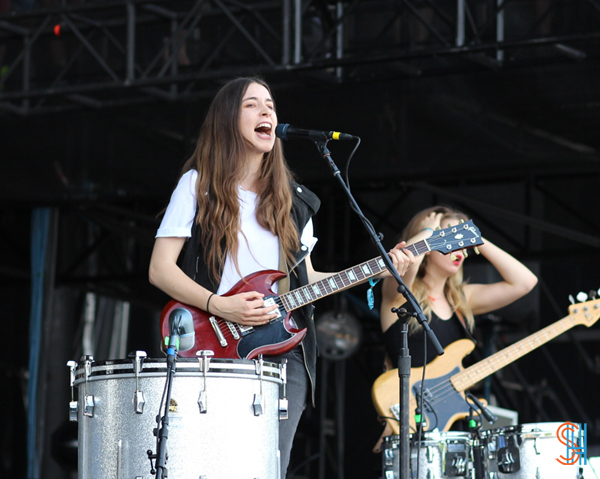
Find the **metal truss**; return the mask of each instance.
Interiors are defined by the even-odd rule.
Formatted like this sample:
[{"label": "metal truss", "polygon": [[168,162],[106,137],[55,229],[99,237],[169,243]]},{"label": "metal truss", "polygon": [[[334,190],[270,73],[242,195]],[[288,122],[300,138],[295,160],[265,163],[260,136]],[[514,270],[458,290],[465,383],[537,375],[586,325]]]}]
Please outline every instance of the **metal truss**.
[{"label": "metal truss", "polygon": [[225,77],[257,73],[267,76],[272,83],[320,79],[327,82],[359,81],[383,75],[414,76],[465,68],[465,58],[468,65],[497,69],[509,64],[587,58],[590,44],[600,40],[600,2],[596,0],[478,0],[352,0],[348,1],[304,0],[261,1],[257,0],[120,0],[103,3],[86,3],[0,15],[0,111],[24,115],[87,107],[97,109],[159,100],[178,101],[212,94],[216,82]]}]

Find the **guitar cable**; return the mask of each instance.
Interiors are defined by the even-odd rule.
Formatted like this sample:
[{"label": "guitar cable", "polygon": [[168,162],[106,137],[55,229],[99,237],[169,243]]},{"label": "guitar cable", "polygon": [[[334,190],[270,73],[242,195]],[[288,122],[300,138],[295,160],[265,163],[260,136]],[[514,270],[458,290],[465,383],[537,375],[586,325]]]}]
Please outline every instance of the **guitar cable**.
[{"label": "guitar cable", "polygon": [[419,477],[421,447],[423,430],[423,410],[424,386],[426,371],[427,345],[427,337],[423,328],[424,353],[423,362],[423,367],[420,391],[416,396],[417,406],[415,412],[415,421],[417,441],[416,440],[417,452],[416,477]]}]

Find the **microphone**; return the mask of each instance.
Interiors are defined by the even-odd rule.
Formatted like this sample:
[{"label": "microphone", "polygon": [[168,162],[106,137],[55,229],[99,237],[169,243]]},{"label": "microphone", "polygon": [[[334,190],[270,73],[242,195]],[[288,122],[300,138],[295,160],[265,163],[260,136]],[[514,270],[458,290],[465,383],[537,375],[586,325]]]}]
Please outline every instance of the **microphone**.
[{"label": "microphone", "polygon": [[490,424],[493,424],[499,419],[487,408],[471,393],[467,393],[467,397],[472,400],[477,407],[481,412],[484,417]]},{"label": "microphone", "polygon": [[182,308],[176,308],[169,314],[169,325],[170,335],[168,339],[168,344],[167,355],[175,356],[178,351],[184,351],[192,349],[195,343],[195,333],[192,314],[189,310]]},{"label": "microphone", "polygon": [[311,130],[298,128],[288,124],[278,124],[275,130],[275,133],[277,137],[283,140],[306,139],[313,141],[344,140],[351,140],[355,138],[353,135],[332,131]]}]

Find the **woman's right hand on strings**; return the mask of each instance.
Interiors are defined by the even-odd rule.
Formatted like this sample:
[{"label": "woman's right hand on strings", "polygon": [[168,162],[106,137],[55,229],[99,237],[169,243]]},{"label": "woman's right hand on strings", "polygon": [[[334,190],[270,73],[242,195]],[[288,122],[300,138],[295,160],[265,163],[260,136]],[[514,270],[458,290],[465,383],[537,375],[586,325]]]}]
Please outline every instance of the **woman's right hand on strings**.
[{"label": "woman's right hand on strings", "polygon": [[210,303],[210,314],[240,324],[247,326],[257,326],[265,324],[278,317],[278,305],[264,306],[264,294],[253,291],[229,296],[220,296],[214,295]]}]

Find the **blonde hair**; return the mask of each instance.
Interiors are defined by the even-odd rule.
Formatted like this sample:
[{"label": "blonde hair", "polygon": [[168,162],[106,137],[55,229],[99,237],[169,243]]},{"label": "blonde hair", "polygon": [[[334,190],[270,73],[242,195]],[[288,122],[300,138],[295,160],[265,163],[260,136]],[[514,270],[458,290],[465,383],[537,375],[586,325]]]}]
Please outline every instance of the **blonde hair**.
[{"label": "blonde hair", "polygon": [[[474,327],[474,319],[472,311],[468,304],[462,286],[466,283],[463,279],[463,269],[462,266],[457,272],[446,280],[444,287],[444,294],[453,310],[464,318],[467,327],[471,332]],[[400,241],[406,241],[421,231],[423,220],[432,213],[442,213],[441,225],[444,229],[452,219],[462,219],[466,221],[469,219],[464,213],[446,206],[435,206],[421,211],[414,216],[401,233],[400,237]],[[426,317],[431,321],[432,309],[432,301],[429,296],[427,286],[423,279],[426,272],[428,258],[426,254],[417,273],[411,289],[415,297],[420,304]],[[409,331],[411,334],[421,329],[423,327],[412,317],[409,323]]]},{"label": "blonde hair", "polygon": [[[231,254],[236,270],[240,273],[237,255],[240,224],[238,196],[238,185],[244,173],[247,144],[239,129],[239,121],[242,99],[251,83],[256,83],[263,86],[271,93],[267,84],[258,77],[236,78],[223,86],[212,101],[201,129],[195,150],[183,167],[183,173],[194,167],[199,173],[196,186],[198,206],[196,221],[201,227],[201,241],[204,248],[204,257],[209,270],[215,280],[219,283],[227,254]],[[293,176],[284,158],[280,139],[276,139],[273,149],[265,154],[260,174],[256,216],[258,223],[278,237],[288,264],[292,264],[293,254],[300,247],[298,231],[291,216],[292,194],[290,186]]]}]

